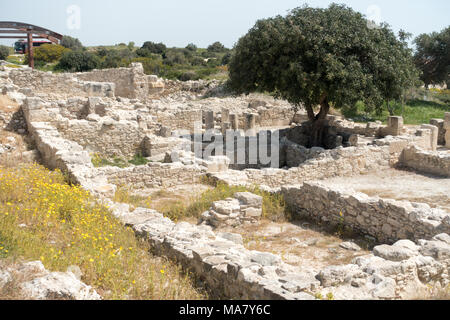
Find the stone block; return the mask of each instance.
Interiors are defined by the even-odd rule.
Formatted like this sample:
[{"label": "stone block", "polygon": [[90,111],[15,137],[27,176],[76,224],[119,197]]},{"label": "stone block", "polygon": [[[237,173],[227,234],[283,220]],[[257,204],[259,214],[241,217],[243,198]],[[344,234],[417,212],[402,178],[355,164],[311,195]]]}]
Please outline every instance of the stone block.
[{"label": "stone block", "polygon": [[420,127],[423,129],[428,129],[431,131],[430,140],[430,150],[435,151],[436,151],[438,142],[438,127],[434,126],[435,125],[424,124]]},{"label": "stone block", "polygon": [[442,119],[431,119],[430,121],[430,125],[432,125],[438,127],[438,145],[445,145],[445,134],[446,130],[444,128],[444,120]]},{"label": "stone block", "polygon": [[212,111],[203,111],[204,113],[205,125],[205,129],[207,130],[214,129],[214,112]]},{"label": "stone block", "polygon": [[234,197],[239,200],[240,203],[246,205],[250,207],[258,208],[262,208],[263,199],[262,197],[249,192],[237,192],[239,193],[235,193]]}]

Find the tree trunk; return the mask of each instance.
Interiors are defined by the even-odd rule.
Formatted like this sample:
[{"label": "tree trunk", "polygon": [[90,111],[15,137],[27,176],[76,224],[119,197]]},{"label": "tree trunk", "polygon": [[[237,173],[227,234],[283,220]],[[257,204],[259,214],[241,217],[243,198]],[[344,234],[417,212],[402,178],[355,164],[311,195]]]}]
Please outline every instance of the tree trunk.
[{"label": "tree trunk", "polygon": [[330,108],[326,95],[323,95],[320,101],[320,111],[316,116],[314,113],[312,107],[308,108],[307,107],[308,117],[312,123],[311,129],[310,142],[311,147],[317,146],[318,147],[323,147],[324,144],[323,139],[324,138],[325,122],[326,116],[328,115]]}]

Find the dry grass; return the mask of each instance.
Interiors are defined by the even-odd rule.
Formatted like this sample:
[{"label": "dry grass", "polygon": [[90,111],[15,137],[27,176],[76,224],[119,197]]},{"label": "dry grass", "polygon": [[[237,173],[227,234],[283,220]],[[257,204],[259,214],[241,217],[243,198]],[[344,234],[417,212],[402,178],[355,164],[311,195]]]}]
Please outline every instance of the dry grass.
[{"label": "dry grass", "polygon": [[237,229],[225,230],[227,231],[240,233],[243,237],[244,241],[244,245],[247,249],[274,253],[279,254],[286,263],[293,265],[300,266],[323,267],[329,265],[340,265],[350,263],[353,258],[357,256],[368,254],[368,250],[362,250],[358,252],[351,251],[340,248],[339,246],[344,240],[335,233],[330,233],[323,229],[317,226],[313,226],[304,222],[282,223],[274,223],[266,220],[257,225],[245,225]]},{"label": "dry grass", "polygon": [[251,192],[263,197],[263,218],[275,221],[285,221],[290,219],[290,213],[286,206],[283,196],[278,194],[272,194],[256,187],[232,186],[222,183],[212,186],[205,180],[201,180],[202,184],[191,185],[176,191],[170,191],[166,189],[161,189],[148,196],[133,195],[129,186],[120,186],[116,192],[114,199],[115,201],[129,204],[135,207],[147,207],[159,211],[174,221],[187,220],[200,217],[201,214],[209,209],[214,201],[223,200],[227,198],[233,197],[236,192]]},{"label": "dry grass", "polygon": [[0,112],[5,112],[10,113],[17,112],[19,109],[19,105],[14,101],[10,99],[9,98],[7,95],[4,95],[0,94]]},{"label": "dry grass", "polygon": [[177,266],[164,259],[158,258],[149,254],[149,247],[145,241],[137,240],[132,230],[123,226],[110,212],[107,207],[96,204],[87,192],[78,187],[70,186],[65,183],[63,175],[59,171],[51,172],[37,165],[14,168],[0,167],[0,259],[8,258],[12,260],[23,259],[27,261],[41,260],[49,271],[66,271],[69,266],[76,265],[83,271],[82,281],[92,286],[106,299],[201,299],[206,297],[195,288],[190,277]]}]

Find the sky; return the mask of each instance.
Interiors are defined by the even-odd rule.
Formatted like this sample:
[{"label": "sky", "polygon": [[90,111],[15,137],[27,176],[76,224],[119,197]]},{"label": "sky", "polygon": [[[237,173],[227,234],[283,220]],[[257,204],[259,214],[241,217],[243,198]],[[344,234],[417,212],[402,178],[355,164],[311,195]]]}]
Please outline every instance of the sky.
[{"label": "sky", "polygon": [[[396,32],[402,29],[416,36],[422,33],[428,33],[441,30],[450,25],[450,0],[337,0],[333,1],[319,0],[300,1],[294,0],[145,0],[0,0],[0,21],[15,21],[33,24],[62,34],[79,38],[84,46],[103,45],[111,45],[133,41],[140,46],[145,41],[163,42],[170,47],[184,47],[191,42],[200,47],[206,47],[217,40],[230,48],[253,26],[258,19],[272,17],[279,14],[284,15],[291,9],[307,4],[313,7],[327,7],[331,2],[343,3],[377,22],[388,22]],[[11,45],[16,40],[0,39],[0,44]]]}]

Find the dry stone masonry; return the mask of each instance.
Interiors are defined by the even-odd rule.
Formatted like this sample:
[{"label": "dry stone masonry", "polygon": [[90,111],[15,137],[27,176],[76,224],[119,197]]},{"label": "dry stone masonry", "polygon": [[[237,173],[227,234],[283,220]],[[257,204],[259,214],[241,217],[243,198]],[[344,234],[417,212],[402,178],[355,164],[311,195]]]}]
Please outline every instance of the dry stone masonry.
[{"label": "dry stone masonry", "polygon": [[[22,130],[32,138],[43,164],[52,169],[57,167],[67,173],[72,182],[78,184],[111,208],[114,215],[149,242],[155,254],[167,256],[193,272],[217,298],[241,299],[314,299],[331,293],[335,299],[408,299],[426,293],[429,286],[444,288],[449,285],[450,251],[450,212],[423,203],[381,198],[326,184],[322,180],[335,177],[360,176],[393,168],[407,168],[421,174],[430,174],[438,181],[450,176],[450,113],[446,113],[444,119],[433,119],[423,126],[404,126],[402,117],[390,117],[386,126],[379,122],[360,124],[332,115],[324,121],[326,136],[326,148],[309,147],[308,126],[304,112],[297,112],[286,102],[259,95],[244,97],[228,97],[217,82],[195,81],[184,82],[164,80],[144,74],[142,64],[133,64],[128,68],[109,69],[75,74],[55,74],[29,70],[0,70],[0,93],[6,94],[20,105],[26,122]],[[357,257],[349,263],[322,268],[295,266],[285,263],[279,254],[248,250],[239,234],[213,230],[225,227],[243,228],[247,225],[257,226],[262,217],[262,197],[247,192],[237,193],[232,198],[216,201],[202,216],[198,224],[176,223],[153,210],[142,208],[131,209],[129,205],[112,202],[118,186],[130,186],[135,194],[150,189],[159,189],[200,183],[203,176],[232,185],[257,186],[266,191],[282,194],[293,214],[319,223],[344,226],[369,237],[377,243],[370,254]],[[205,137],[208,132],[219,140],[231,130],[238,130],[245,143],[237,153],[242,152],[248,160],[250,140],[259,143],[266,134],[277,136],[278,166],[268,167],[258,162],[237,164],[228,156],[215,151],[206,155],[210,142]],[[35,299],[59,296],[77,299],[96,299],[101,298],[70,274],[46,273],[22,286]],[[128,160],[137,155],[145,157],[151,162],[141,165],[95,167],[92,160],[98,156],[111,160],[118,158]],[[0,270],[0,285],[8,280],[8,271]],[[353,243],[349,242],[341,245],[350,250],[360,249]],[[200,156],[192,140],[200,137]],[[224,143],[234,143],[234,138]]]}]

